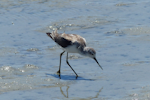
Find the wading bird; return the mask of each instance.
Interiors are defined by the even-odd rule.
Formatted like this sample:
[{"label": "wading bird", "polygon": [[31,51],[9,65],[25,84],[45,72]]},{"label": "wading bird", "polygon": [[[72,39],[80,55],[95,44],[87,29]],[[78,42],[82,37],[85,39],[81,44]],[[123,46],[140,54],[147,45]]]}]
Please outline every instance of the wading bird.
[{"label": "wading bird", "polygon": [[61,58],[65,51],[66,52],[67,52],[66,62],[72,70],[76,75],[76,79],[78,77],[77,73],[75,71],[71,66],[68,61],[68,53],[78,53],[82,55],[87,56],[94,59],[100,67],[103,71],[103,69],[98,62],[96,58],[96,52],[93,48],[89,47],[86,47],[86,40],[82,37],[78,35],[74,34],[67,34],[63,33],[59,34],[57,33],[57,29],[51,33],[46,33],[50,38],[60,46],[61,46],[64,51],[60,54],[60,58],[59,69],[57,72],[57,73],[61,79],[60,75],[61,75],[60,69],[61,71]]}]

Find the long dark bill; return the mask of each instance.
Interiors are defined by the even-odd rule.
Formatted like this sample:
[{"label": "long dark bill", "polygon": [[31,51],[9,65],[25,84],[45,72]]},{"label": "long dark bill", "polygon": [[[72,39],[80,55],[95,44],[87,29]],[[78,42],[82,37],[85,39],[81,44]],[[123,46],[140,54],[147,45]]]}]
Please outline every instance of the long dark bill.
[{"label": "long dark bill", "polygon": [[103,69],[98,62],[96,58],[92,58],[95,60],[102,70],[103,70]]}]

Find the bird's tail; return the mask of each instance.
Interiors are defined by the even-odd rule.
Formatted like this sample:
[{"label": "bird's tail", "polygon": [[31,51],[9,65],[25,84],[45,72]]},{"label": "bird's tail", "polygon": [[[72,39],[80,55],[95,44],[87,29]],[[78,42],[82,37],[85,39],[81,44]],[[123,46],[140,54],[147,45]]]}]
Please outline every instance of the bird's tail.
[{"label": "bird's tail", "polygon": [[52,33],[48,32],[49,33],[46,33],[50,38],[54,40],[56,36],[58,33],[57,32],[57,28],[54,32],[53,30]]}]

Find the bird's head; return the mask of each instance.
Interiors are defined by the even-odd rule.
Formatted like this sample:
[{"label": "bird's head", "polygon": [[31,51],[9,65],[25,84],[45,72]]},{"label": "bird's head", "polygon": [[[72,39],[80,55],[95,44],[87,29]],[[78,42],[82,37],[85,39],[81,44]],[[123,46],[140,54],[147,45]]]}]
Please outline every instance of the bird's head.
[{"label": "bird's head", "polygon": [[94,59],[100,67],[102,69],[103,71],[103,69],[98,62],[96,58],[96,52],[93,48],[89,47],[85,47],[85,51],[87,52],[86,55],[87,56]]},{"label": "bird's head", "polygon": [[91,58],[95,58],[96,54],[96,51],[92,48],[88,47],[86,48],[87,54],[86,55]]}]

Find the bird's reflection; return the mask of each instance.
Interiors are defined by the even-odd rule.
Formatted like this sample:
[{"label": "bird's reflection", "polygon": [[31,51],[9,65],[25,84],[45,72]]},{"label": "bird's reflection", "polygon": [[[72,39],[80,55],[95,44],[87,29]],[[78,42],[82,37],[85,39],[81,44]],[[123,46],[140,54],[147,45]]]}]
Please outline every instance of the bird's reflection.
[{"label": "bird's reflection", "polygon": [[[68,95],[68,91],[70,87],[68,86],[67,85],[66,94],[65,93],[62,89],[62,87],[60,87],[60,91],[62,95],[66,98],[70,97]],[[103,88],[103,86],[96,94],[95,96],[91,97],[92,96],[88,97],[87,98],[87,99],[91,99],[98,98],[99,95]]]},{"label": "bird's reflection", "polygon": [[[95,81],[97,79],[89,79],[82,77],[78,77],[78,79],[73,78],[75,77],[74,76],[68,75],[61,75],[64,77],[60,80],[69,80],[71,82],[70,86],[69,83],[65,85],[63,84],[64,85],[59,84],[58,86],[58,84],[55,86],[60,88],[61,95],[62,94],[65,98],[69,98],[69,92],[68,92],[70,87],[72,83],[73,82],[73,83],[77,81],[78,80],[81,81],[90,81],[88,82],[92,81]],[[96,96],[90,96],[85,99],[91,99],[89,100],[96,98],[98,98],[100,94],[102,91],[103,87],[99,89],[99,91],[94,95]],[[59,79],[59,76],[56,74],[50,74],[46,73],[46,75],[49,75]],[[65,91],[64,88],[64,87],[66,87]],[[76,81],[75,81],[73,80],[77,80]]]},{"label": "bird's reflection", "polygon": [[60,90],[63,96],[67,98],[68,98],[68,92],[69,86],[67,86],[66,92],[66,96],[62,89],[62,87],[60,87]]},{"label": "bird's reflection", "polygon": [[98,98],[99,95],[103,88],[103,86],[97,93],[95,97],[91,98],[93,99],[94,98]]}]

